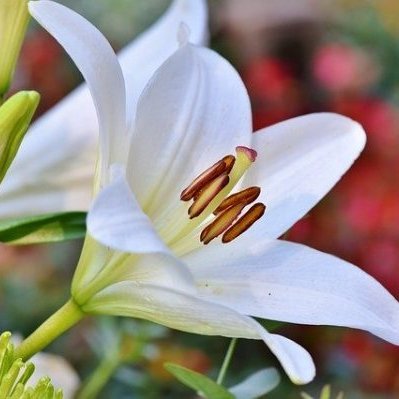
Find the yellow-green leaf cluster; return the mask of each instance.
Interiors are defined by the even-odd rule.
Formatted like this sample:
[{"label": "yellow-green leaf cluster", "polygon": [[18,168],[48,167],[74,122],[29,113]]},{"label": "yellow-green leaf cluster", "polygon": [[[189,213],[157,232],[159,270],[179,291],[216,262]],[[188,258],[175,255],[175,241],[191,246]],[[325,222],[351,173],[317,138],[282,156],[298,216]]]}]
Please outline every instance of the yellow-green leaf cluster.
[{"label": "yellow-green leaf cluster", "polygon": [[[316,398],[317,397],[313,397],[308,394],[304,392],[301,393],[302,399],[333,399],[333,397],[331,391],[331,386],[329,385],[325,385],[327,386],[324,386],[321,392],[320,397]],[[336,399],[344,399],[344,395],[343,392],[340,392],[336,397]]]},{"label": "yellow-green leaf cluster", "polygon": [[63,395],[62,390],[54,388],[49,377],[45,376],[40,379],[34,387],[27,386],[28,381],[33,374],[35,369],[34,365],[30,362],[23,362],[22,359],[14,359],[14,347],[11,341],[11,333],[5,331],[0,337],[0,399],[62,399]]}]

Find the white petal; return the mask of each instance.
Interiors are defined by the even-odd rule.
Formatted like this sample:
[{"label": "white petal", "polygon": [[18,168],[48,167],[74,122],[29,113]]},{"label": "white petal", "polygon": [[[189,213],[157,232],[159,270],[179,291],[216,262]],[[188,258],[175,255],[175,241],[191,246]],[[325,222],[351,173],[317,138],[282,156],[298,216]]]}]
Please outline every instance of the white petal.
[{"label": "white petal", "polygon": [[122,170],[115,167],[115,175],[112,182],[101,191],[97,196],[89,212],[87,219],[87,228],[89,233],[98,241],[107,246],[124,252],[141,253],[152,252],[169,253],[169,250],[157,234],[148,218],[142,211],[129,187]]},{"label": "white petal", "polygon": [[180,193],[197,175],[229,153],[234,153],[235,145],[249,145],[251,138],[251,116],[248,95],[239,76],[229,63],[213,51],[203,48],[186,45],[181,48],[163,64],[146,87],[139,101],[135,128],[129,161],[129,179],[140,203],[153,220],[166,217],[173,219],[170,209],[180,202]]},{"label": "white petal", "polygon": [[[98,122],[89,92],[86,85],[82,85],[40,118],[31,126],[7,175],[0,186],[0,217],[4,218],[8,217],[76,210],[88,210],[91,200],[98,139]],[[165,15],[148,30],[121,51],[119,58],[126,81],[128,108],[135,107],[138,97],[149,78],[164,60],[177,49],[176,31],[183,20],[190,28],[190,42],[203,45],[207,34],[206,4],[204,0],[175,0]],[[129,109],[129,116],[133,116],[133,111]]]},{"label": "white petal", "polygon": [[244,381],[233,387],[229,388],[229,391],[234,395],[235,399],[256,399],[268,393],[277,387],[280,382],[280,376],[278,372],[275,368],[266,368],[258,371],[247,378]]},{"label": "white petal", "polygon": [[68,362],[61,356],[43,352],[40,352],[35,355],[30,360],[35,366],[35,373],[29,378],[29,382],[27,385],[32,386],[36,385],[42,377],[46,376],[50,377],[53,385],[56,389],[62,389],[64,399],[73,399],[77,392],[81,383],[78,374]]},{"label": "white petal", "polygon": [[[124,80],[121,69],[115,54],[105,37],[91,24],[81,16],[68,8],[51,1],[41,0],[29,2],[29,9],[33,17],[62,45],[73,60],[84,77],[91,92],[96,109],[100,128],[102,160],[104,169],[110,160],[117,161],[123,148],[118,146],[126,131],[126,104]],[[72,119],[76,115],[70,115]]]},{"label": "white petal", "polygon": [[255,185],[261,186],[262,190],[260,201],[265,203],[267,207],[266,212],[261,221],[255,224],[251,230],[255,237],[262,235],[271,238],[277,238],[308,212],[335,184],[352,164],[363,148],[365,143],[365,135],[361,126],[352,120],[341,115],[325,113],[307,115],[292,119],[261,130],[254,134],[253,147],[258,151],[258,157],[254,165],[249,171],[243,182],[244,187]]},{"label": "white petal", "polygon": [[129,282],[122,282],[106,288],[88,301],[82,308],[85,312],[126,316],[146,319],[179,330],[206,335],[220,335],[230,337],[238,337],[254,339],[263,339],[279,360],[292,381],[299,384],[311,381],[315,373],[314,365],[310,356],[302,347],[287,338],[274,334],[270,334],[254,320],[226,307],[168,288],[145,284],[141,285]]},{"label": "white petal", "polygon": [[[105,253],[106,248],[94,241],[93,242],[90,236],[86,240],[82,255],[75,273],[71,290],[74,300],[78,303],[85,303],[93,294],[88,295],[86,289],[92,290],[93,284],[101,290],[107,286],[124,281],[129,281],[136,285],[145,284],[155,284],[159,286],[172,288],[187,293],[195,293],[196,289],[193,278],[189,270],[178,259],[173,256],[162,253],[150,253],[140,255],[134,254],[124,258],[122,261],[114,261],[122,254],[118,253]],[[102,274],[103,268],[107,268],[107,272]]]},{"label": "white petal", "polygon": [[2,218],[75,210],[87,210],[90,203],[94,174],[97,144],[97,120],[94,112],[88,112],[82,117],[82,110],[91,110],[91,100],[89,92],[81,88],[76,90],[60,103],[33,124],[23,141],[15,159],[8,173],[0,186],[0,214]]},{"label": "white petal", "polygon": [[117,275],[120,281],[131,281],[137,284],[155,284],[159,286],[166,287],[188,293],[195,293],[196,289],[193,277],[191,273],[184,265],[181,261],[173,256],[161,253],[153,253],[149,254],[144,254],[138,257],[136,256],[131,257],[118,267]]},{"label": "white petal", "polygon": [[127,116],[132,119],[136,110],[137,101],[145,85],[153,74],[170,55],[178,49],[178,42],[177,37],[180,24],[183,23],[189,28],[190,33],[189,38],[190,42],[194,44],[205,45],[208,37],[207,20],[207,6],[205,0],[174,0],[169,8],[163,16],[153,25],[122,51],[119,58],[125,78],[127,93]]},{"label": "white petal", "polygon": [[264,318],[304,324],[344,326],[366,330],[392,343],[399,344],[399,304],[385,288],[370,276],[355,266],[336,257],[312,249],[302,245],[277,240],[270,242],[261,239],[254,241],[244,238],[240,241],[233,242],[225,246],[217,245],[209,246],[185,256],[183,260],[189,265],[204,298],[232,307],[241,313]]}]

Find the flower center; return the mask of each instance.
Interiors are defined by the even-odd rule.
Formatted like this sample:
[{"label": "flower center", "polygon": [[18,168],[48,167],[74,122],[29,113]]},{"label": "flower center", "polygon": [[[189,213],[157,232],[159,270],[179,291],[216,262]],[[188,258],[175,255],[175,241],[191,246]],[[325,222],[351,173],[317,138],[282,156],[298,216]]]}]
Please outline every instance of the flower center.
[{"label": "flower center", "polygon": [[189,220],[188,227],[191,231],[213,213],[215,218],[201,230],[200,241],[206,244],[222,234],[222,242],[227,243],[233,240],[247,230],[259,219],[263,216],[266,206],[262,203],[256,203],[246,212],[240,216],[246,206],[254,202],[260,194],[261,189],[255,186],[247,188],[239,192],[229,195],[231,191],[255,160],[257,155],[257,151],[241,146],[236,148],[236,156],[228,155],[207,169],[193,180],[191,184],[183,190],[180,197],[182,201],[193,201],[188,210]]}]

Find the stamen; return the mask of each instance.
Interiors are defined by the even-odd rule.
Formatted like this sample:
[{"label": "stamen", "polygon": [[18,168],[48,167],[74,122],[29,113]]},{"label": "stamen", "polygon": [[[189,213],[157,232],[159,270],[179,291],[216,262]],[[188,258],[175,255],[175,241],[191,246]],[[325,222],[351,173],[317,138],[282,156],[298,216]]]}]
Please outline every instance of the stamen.
[{"label": "stamen", "polygon": [[220,192],[229,182],[229,177],[227,174],[223,174],[212,181],[205,187],[203,189],[190,207],[188,212],[190,219],[192,219],[200,215],[210,203]]},{"label": "stamen", "polygon": [[[202,233],[202,239],[205,244],[225,231],[228,240],[230,235],[234,235],[233,239],[244,231],[261,215],[257,216],[259,210],[257,206],[254,211],[250,210],[249,215],[240,222],[241,218],[236,228],[230,226],[242,211],[245,206],[256,200],[259,194],[259,187],[252,187],[227,199],[226,198],[256,159],[257,155],[256,151],[239,145],[236,149],[236,156],[228,155],[201,174],[181,193],[181,199],[185,201],[194,200],[188,211],[190,219],[184,224],[177,222],[173,227],[168,225],[167,232],[174,231],[167,239],[167,245],[176,246],[180,240],[184,240],[191,234],[220,206],[216,213],[222,218],[206,227]],[[248,222],[248,219],[256,218]]]},{"label": "stamen", "polygon": [[219,176],[223,174],[229,174],[235,162],[235,157],[232,155],[228,155],[223,158],[210,167],[194,179],[192,183],[186,188],[182,192],[180,198],[183,201],[188,201],[195,197],[208,183],[212,181]]},{"label": "stamen", "polygon": [[200,239],[204,244],[208,244],[212,240],[221,234],[227,229],[228,229],[241,212],[246,205],[245,203],[239,203],[222,212],[201,232]]},{"label": "stamen", "polygon": [[265,205],[261,203],[257,203],[250,208],[238,221],[223,234],[222,238],[222,242],[225,243],[231,242],[233,240],[252,226],[258,219],[262,217],[266,209]]},{"label": "stamen", "polygon": [[224,157],[223,156],[222,161],[225,163],[226,167],[226,173],[229,174],[233,167],[235,163],[236,158],[232,155],[228,155]]},{"label": "stamen", "polygon": [[213,213],[216,215],[228,208],[229,208],[237,204],[242,204],[247,205],[255,201],[258,197],[261,191],[259,187],[254,186],[243,190],[237,193],[231,195],[224,199],[221,204],[217,207]]}]

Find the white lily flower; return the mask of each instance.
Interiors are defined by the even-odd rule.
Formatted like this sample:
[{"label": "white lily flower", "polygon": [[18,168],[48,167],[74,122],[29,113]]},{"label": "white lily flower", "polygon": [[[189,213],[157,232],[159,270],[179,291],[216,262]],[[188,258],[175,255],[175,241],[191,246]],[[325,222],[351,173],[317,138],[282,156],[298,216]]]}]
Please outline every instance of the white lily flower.
[{"label": "white lily flower", "polygon": [[[87,211],[92,198],[92,186],[98,142],[98,125],[90,93],[86,85],[82,85],[40,118],[32,125],[22,144],[6,178],[0,186],[0,218],[5,218],[66,211]],[[161,65],[163,61],[177,49],[176,35],[182,21],[190,28],[192,42],[205,45],[207,38],[207,9],[205,0],[174,0],[164,15],[151,27],[123,49],[119,56],[128,92],[129,117],[133,117],[138,97],[154,71]]]},{"label": "white lily flower", "polygon": [[[355,266],[337,258],[298,244],[276,239],[301,218],[326,194],[359,155],[365,143],[365,134],[359,124],[343,116],[323,113],[295,118],[252,134],[249,98],[241,80],[230,64],[213,51],[189,44],[183,30],[180,36],[180,47],[156,72],[140,96],[132,126],[127,121],[124,82],[120,66],[106,39],[88,22],[72,11],[55,3],[43,0],[30,3],[31,13],[66,49],[84,76],[91,90],[99,119],[101,148],[95,189],[97,194],[88,216],[89,231],[72,286],[72,298],[85,313],[100,313],[144,318],[180,330],[209,335],[263,339],[278,359],[293,382],[306,383],[314,378],[315,368],[310,356],[302,347],[285,337],[268,332],[250,316],[298,323],[339,325],[366,330],[392,343],[399,344],[399,304],[378,282]],[[238,221],[231,222],[257,194],[259,202]],[[231,191],[241,194],[224,201]],[[236,149],[236,157],[229,155]]]}]

